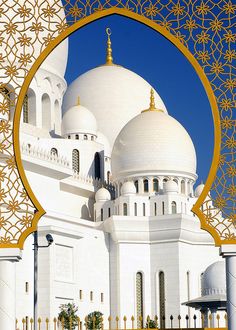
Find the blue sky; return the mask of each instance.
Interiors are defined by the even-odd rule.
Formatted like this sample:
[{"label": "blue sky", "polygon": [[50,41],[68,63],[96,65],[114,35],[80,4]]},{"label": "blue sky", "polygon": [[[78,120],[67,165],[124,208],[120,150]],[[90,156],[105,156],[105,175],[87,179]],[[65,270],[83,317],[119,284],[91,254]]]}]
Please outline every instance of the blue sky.
[{"label": "blue sky", "polygon": [[204,88],[194,69],[181,52],[165,38],[155,31],[148,27],[138,22],[116,15],[98,20],[80,29],[70,36],[69,41],[69,56],[67,69],[65,78],[69,84],[81,74],[105,62],[106,44],[106,36],[105,31],[106,27],[110,27],[112,31],[112,37],[113,59],[116,64],[119,64],[139,74],[153,86],[162,98],[167,108],[169,114],[175,118],[186,128],[192,139],[196,149],[197,157],[197,172],[199,177],[198,182],[206,180],[211,164],[214,144],[213,121],[211,110]]}]

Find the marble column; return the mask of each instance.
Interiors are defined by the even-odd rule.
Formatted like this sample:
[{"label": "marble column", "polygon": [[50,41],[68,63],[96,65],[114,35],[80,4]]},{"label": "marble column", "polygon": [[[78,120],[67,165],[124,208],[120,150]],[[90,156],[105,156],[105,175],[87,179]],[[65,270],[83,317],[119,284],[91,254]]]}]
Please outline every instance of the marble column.
[{"label": "marble column", "polygon": [[217,326],[217,320],[216,318],[217,314],[217,310],[216,308],[212,308],[210,309],[212,318],[211,321],[211,326],[212,328],[216,328]]},{"label": "marble column", "polygon": [[21,251],[18,249],[10,249],[6,248],[6,249],[2,248],[0,251],[0,329],[15,330],[16,313],[15,308],[16,303],[15,278],[15,262],[18,262],[21,258]]},{"label": "marble column", "polygon": [[226,280],[227,300],[227,308],[228,326],[228,330],[235,330],[236,328],[236,244],[234,245],[223,245],[220,249],[220,255],[226,259]]}]

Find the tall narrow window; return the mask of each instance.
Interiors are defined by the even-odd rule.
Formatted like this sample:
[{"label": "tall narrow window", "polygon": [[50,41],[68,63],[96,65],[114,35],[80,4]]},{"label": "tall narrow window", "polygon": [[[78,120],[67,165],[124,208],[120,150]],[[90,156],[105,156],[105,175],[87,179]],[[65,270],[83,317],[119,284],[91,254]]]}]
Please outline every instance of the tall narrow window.
[{"label": "tall narrow window", "polygon": [[100,179],[101,179],[101,169],[100,160],[100,156],[98,152],[96,152],[94,158],[95,174],[95,178]]},{"label": "tall narrow window", "polygon": [[111,208],[108,208],[108,217],[112,216],[111,215]]},{"label": "tall narrow window", "polygon": [[101,209],[101,221],[103,221],[104,217],[103,213],[103,209]]},{"label": "tall narrow window", "polygon": [[23,105],[23,122],[25,123],[29,123],[29,108],[28,95],[26,94],[24,98]]},{"label": "tall narrow window", "polygon": [[74,172],[79,173],[80,169],[80,162],[79,151],[76,149],[75,148],[72,152],[72,170],[73,168]]},{"label": "tall narrow window", "polygon": [[82,290],[79,290],[79,299],[82,300],[83,296]]},{"label": "tall narrow window", "polygon": [[155,179],[153,179],[153,190],[154,192],[158,192],[159,188],[158,185],[158,181],[155,177]]},{"label": "tall narrow window", "polygon": [[137,216],[137,203],[134,203],[134,215]]},{"label": "tall narrow window", "polygon": [[51,152],[50,150],[51,154],[51,155],[56,156],[58,156],[58,152],[56,148],[51,148]]},{"label": "tall narrow window", "polygon": [[142,321],[138,318],[142,317],[143,319],[143,277],[141,272],[137,272],[139,273],[136,273],[136,302],[137,320],[137,328],[143,328],[143,321]]},{"label": "tall narrow window", "polygon": [[177,208],[176,203],[177,202],[173,201],[171,203],[171,208],[172,214],[176,214],[177,212]]},{"label": "tall narrow window", "polygon": [[145,203],[143,203],[143,216],[147,215],[146,214],[146,210]]},{"label": "tall narrow window", "polygon": [[162,213],[164,216],[165,212],[165,205],[163,201],[162,203]]},{"label": "tall narrow window", "polygon": [[160,272],[159,273],[159,297],[160,315],[160,328],[165,328],[165,281],[164,272],[162,271]]},{"label": "tall narrow window", "polygon": [[138,184],[138,180],[137,180],[133,183],[135,184],[136,192],[137,194],[139,191]]},{"label": "tall narrow window", "polygon": [[107,181],[109,185],[110,182],[110,171],[107,171]]},{"label": "tall narrow window", "polygon": [[85,133],[84,136],[84,140],[88,140],[88,137]]},{"label": "tall narrow window", "polygon": [[157,214],[157,203],[155,201],[154,206],[154,216],[158,215]]},{"label": "tall narrow window", "polygon": [[101,293],[101,301],[103,304],[104,300],[104,295],[105,294]]},{"label": "tall narrow window", "polygon": [[79,135],[77,133],[75,136],[75,139],[79,140]]},{"label": "tall narrow window", "polygon": [[90,301],[93,301],[93,291],[90,291]]},{"label": "tall narrow window", "polygon": [[127,216],[127,211],[128,213],[127,208],[127,203],[124,203],[123,206],[123,215]]},{"label": "tall narrow window", "polygon": [[183,179],[181,182],[181,193],[184,194],[185,194],[185,182]]},{"label": "tall narrow window", "polygon": [[144,191],[144,192],[148,192],[149,190],[149,186],[148,181],[146,178],[144,181],[143,179]]},{"label": "tall narrow window", "polygon": [[29,282],[25,282],[25,293],[28,293],[29,291]]},{"label": "tall narrow window", "polygon": [[51,128],[51,103],[50,98],[48,94],[43,94],[42,99],[42,127],[47,130],[50,130]]}]

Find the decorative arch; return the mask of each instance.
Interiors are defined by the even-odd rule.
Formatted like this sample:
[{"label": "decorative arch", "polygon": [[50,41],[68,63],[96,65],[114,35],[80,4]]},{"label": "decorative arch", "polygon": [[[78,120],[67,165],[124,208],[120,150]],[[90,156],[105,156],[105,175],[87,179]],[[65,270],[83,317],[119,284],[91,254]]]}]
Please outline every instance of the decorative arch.
[{"label": "decorative arch", "polygon": [[[65,29],[59,36],[52,40],[48,46],[43,50],[32,66],[25,79],[19,94],[19,99],[14,118],[14,125],[15,129],[13,133],[15,142],[14,147],[15,155],[17,166],[21,179],[30,198],[37,211],[35,214],[33,221],[32,226],[24,231],[16,244],[4,244],[4,247],[22,247],[25,239],[31,232],[35,230],[38,220],[45,212],[43,208],[38,201],[30,187],[24,172],[20,156],[20,150],[18,141],[19,129],[19,120],[24,96],[35,73],[43,61],[57,45],[76,30],[100,18],[116,14],[133,19],[146,25],[163,35],[178,48],[194,67],[204,86],[212,109],[215,128],[215,143],[213,161],[208,178],[206,182],[205,187],[201,195],[193,207],[193,211],[201,218],[202,228],[206,230],[215,238],[216,244],[220,245],[223,240],[211,225],[207,223],[206,218],[203,212],[200,208],[204,201],[213,183],[219,162],[221,133],[220,128],[220,118],[215,97],[210,84],[202,68],[186,46],[181,42],[181,38],[167,30],[164,24],[158,24],[144,15],[126,8],[118,8],[118,6],[113,6],[109,9],[105,8],[101,11],[97,11],[77,22]],[[235,243],[235,239],[229,238],[224,238],[224,243]]]},{"label": "decorative arch", "polygon": [[51,129],[51,103],[50,98],[48,94],[44,93],[42,96],[42,127],[47,130],[50,131]]}]

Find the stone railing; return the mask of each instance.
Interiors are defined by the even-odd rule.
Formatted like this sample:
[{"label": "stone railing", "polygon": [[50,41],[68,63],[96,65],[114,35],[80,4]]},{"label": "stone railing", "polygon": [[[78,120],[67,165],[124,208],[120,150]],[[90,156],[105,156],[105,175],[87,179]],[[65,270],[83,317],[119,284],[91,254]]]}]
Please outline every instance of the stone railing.
[{"label": "stone railing", "polygon": [[69,168],[69,161],[65,158],[67,157],[62,157],[52,153],[49,151],[45,149],[43,149],[37,146],[33,146],[28,144],[23,143],[21,146],[21,152],[22,154],[48,162],[52,163],[56,165],[66,167],[64,168]]}]

